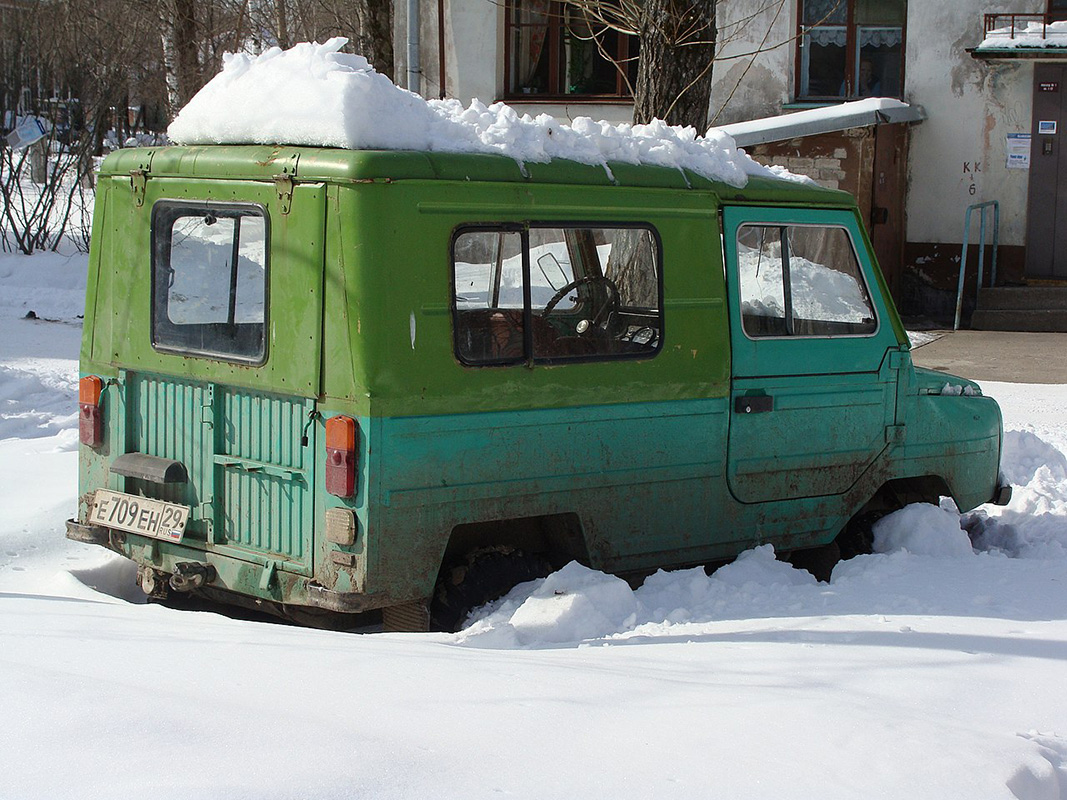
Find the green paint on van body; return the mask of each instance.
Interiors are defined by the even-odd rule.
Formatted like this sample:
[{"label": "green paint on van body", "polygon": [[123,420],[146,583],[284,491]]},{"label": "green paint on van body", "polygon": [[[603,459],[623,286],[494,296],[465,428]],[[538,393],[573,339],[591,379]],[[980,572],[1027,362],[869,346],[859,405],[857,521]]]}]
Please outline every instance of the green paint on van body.
[{"label": "green paint on van body", "polygon": [[[1000,409],[988,397],[939,395],[946,378],[918,371],[851,196],[808,185],[754,178],[741,190],[675,170],[619,164],[604,169],[562,161],[520,167],[507,157],[242,146],[119,151],[105,161],[100,174],[81,357],[83,374],[104,377],[105,444],[81,447],[81,525],[95,489],[108,488],[189,506],[189,529],[180,546],[131,533],[94,531],[98,541],[145,566],[170,574],[184,561],[214,566],[212,587],[256,599],[355,611],[427,600],[447,555],[470,538],[471,546],[524,545],[494,521],[536,520],[541,544],[600,569],[626,573],[712,562],[766,541],[784,551],[826,544],[889,485],[940,486],[964,509],[988,501],[996,491],[1001,437]],[[532,223],[651,226],[660,242],[663,290],[661,348],[648,358],[479,367],[461,365],[454,353],[451,241],[461,226]],[[152,343],[152,210],[158,203],[249,205],[270,220],[262,365],[158,350]],[[742,332],[736,230],[745,225],[835,225],[849,232],[876,315],[877,329],[863,336],[755,340]],[[357,490],[344,500],[325,492],[325,421],[340,414],[357,420]],[[159,485],[114,475],[108,467],[127,451],[180,461],[190,474],[187,484]],[[351,544],[326,539],[326,511],[351,510],[355,531]],[[767,413],[739,413],[738,402],[770,396]]]}]

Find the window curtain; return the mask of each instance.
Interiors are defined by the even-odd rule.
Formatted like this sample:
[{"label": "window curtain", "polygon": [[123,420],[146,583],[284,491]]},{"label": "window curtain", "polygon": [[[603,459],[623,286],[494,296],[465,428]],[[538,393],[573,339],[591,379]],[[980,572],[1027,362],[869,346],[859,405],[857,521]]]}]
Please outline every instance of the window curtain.
[{"label": "window curtain", "polygon": [[537,66],[547,37],[550,0],[519,0],[518,5],[519,37],[519,73],[518,77],[520,86],[529,86],[533,82]]},{"label": "window curtain", "polygon": [[[892,47],[902,44],[902,31],[898,28],[880,28],[870,29],[860,28],[860,47]],[[847,45],[847,34],[845,28],[817,27],[809,30],[810,41],[817,46],[835,46],[843,48]]]}]

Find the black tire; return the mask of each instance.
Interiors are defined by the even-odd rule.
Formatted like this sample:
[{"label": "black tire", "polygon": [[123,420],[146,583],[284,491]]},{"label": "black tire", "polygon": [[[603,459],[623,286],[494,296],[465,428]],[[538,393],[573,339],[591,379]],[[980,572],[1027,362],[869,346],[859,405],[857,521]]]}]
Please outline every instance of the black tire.
[{"label": "black tire", "polygon": [[873,553],[873,525],[884,516],[891,513],[891,509],[882,510],[862,512],[851,519],[842,532],[835,541],[839,544],[841,560],[848,560],[857,556]]},{"label": "black tire", "polygon": [[439,576],[430,610],[432,630],[454,632],[462,626],[472,610],[503,596],[518,584],[546,576],[551,572],[551,566],[547,560],[539,555],[506,548],[492,548],[473,551],[461,561],[445,567]]},{"label": "black tire", "polygon": [[829,583],[834,566],[843,558],[837,539],[829,544],[818,547],[790,552],[785,560],[797,568],[805,570],[812,574],[819,582]]}]

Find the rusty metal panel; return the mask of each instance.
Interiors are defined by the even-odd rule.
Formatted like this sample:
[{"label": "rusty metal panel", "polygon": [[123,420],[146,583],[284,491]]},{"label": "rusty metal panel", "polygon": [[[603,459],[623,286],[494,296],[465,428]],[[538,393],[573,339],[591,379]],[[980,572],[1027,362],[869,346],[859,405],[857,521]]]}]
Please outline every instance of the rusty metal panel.
[{"label": "rusty metal panel", "polygon": [[129,479],[126,488],[153,498],[188,505],[192,510],[186,542],[235,547],[282,559],[306,571],[310,570],[313,517],[312,447],[301,447],[302,431],[315,405],[313,400],[260,393],[138,373],[127,373],[128,425],[127,450],[180,461],[188,471],[188,483],[168,485]]},{"label": "rusty metal panel", "polygon": [[301,446],[303,430],[315,408],[313,400],[226,388],[219,391],[219,414],[218,454],[215,458],[220,492],[217,513],[219,528],[217,538],[220,543],[271,554],[310,568],[311,540],[313,523],[311,446]]},{"label": "rusty metal panel", "polygon": [[191,506],[191,513],[186,536],[189,541],[205,541],[210,538],[213,521],[209,508],[214,495],[213,472],[214,429],[210,413],[210,386],[200,383],[134,372],[125,372],[124,380],[127,414],[126,452],[137,452],[181,462],[188,472],[188,482],[178,484],[161,484],[132,479],[126,481],[126,490],[157,499]]},{"label": "rusty metal panel", "polygon": [[869,230],[876,257],[894,299],[900,298],[905,228],[905,197],[907,178],[907,154],[908,128],[904,125],[883,125],[875,129],[872,197],[869,215]]}]

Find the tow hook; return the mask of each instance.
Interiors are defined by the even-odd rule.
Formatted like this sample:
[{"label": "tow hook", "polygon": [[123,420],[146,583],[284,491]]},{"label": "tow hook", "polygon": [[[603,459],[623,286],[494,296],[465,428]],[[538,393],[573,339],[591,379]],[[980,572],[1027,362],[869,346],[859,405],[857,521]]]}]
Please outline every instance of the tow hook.
[{"label": "tow hook", "polygon": [[153,599],[162,599],[166,598],[168,591],[167,574],[160,571],[149,566],[142,566],[138,568],[137,582],[146,596]]},{"label": "tow hook", "polygon": [[169,585],[175,592],[188,592],[201,588],[204,584],[214,581],[216,577],[216,571],[213,566],[195,562],[181,562],[174,565],[174,574],[170,576]]}]

